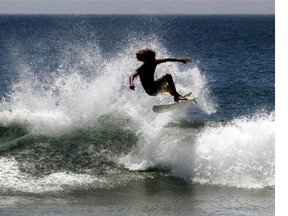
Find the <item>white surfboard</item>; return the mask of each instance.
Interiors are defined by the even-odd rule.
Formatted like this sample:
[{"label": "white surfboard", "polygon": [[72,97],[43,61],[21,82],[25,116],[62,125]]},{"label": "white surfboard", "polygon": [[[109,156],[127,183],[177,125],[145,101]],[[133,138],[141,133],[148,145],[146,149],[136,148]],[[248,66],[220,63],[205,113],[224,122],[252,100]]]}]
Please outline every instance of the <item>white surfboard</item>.
[{"label": "white surfboard", "polygon": [[183,107],[189,104],[197,104],[195,96],[194,98],[189,98],[188,100],[184,100],[177,102],[173,102],[165,104],[156,105],[155,104],[152,108],[155,113],[160,113],[169,111],[174,110],[174,109]]}]

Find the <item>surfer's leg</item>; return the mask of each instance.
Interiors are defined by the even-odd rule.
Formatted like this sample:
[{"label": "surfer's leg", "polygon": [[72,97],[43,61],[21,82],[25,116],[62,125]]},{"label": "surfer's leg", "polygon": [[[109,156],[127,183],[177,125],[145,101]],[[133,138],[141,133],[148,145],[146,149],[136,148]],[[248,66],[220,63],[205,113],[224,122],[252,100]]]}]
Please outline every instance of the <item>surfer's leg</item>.
[{"label": "surfer's leg", "polygon": [[174,95],[174,101],[177,102],[183,100],[188,100],[188,98],[186,97],[188,97],[192,94],[191,92],[183,96],[178,93],[175,86],[175,83],[174,83],[172,75],[168,73],[168,74],[165,75],[165,79],[166,78],[168,83],[167,90],[173,97]]},{"label": "surfer's leg", "polygon": [[167,73],[164,77],[164,80],[165,78],[168,84],[167,86],[167,90],[171,95],[175,96],[174,97],[179,95],[177,91],[174,83],[173,78],[171,74]]},{"label": "surfer's leg", "polygon": [[174,95],[174,101],[184,100],[188,100],[187,99],[186,97],[179,94],[176,89],[174,81],[172,75],[168,73],[168,74],[165,75],[166,78],[168,83],[167,90],[173,97]]},{"label": "surfer's leg", "polygon": [[168,73],[165,75],[160,79],[156,81],[157,86],[158,90],[158,93],[168,92],[174,97],[174,101],[186,100],[188,99],[187,97],[192,93],[183,96],[181,95],[177,92],[173,78],[171,74]]}]

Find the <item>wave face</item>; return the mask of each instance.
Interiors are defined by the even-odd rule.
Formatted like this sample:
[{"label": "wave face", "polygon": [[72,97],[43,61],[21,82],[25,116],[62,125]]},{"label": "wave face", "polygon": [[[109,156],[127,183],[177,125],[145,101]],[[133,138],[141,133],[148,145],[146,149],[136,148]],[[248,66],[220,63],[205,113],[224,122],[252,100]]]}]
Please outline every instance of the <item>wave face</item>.
[{"label": "wave face", "polygon": [[[0,122],[0,194],[21,193],[52,193],[62,191],[95,188],[107,188],[126,184],[132,180],[153,177],[153,173],[170,173],[174,176],[192,183],[208,184],[246,188],[259,188],[274,186],[274,111],[262,109],[251,114],[219,120],[217,113],[220,107],[210,90],[209,77],[201,67],[199,62],[188,65],[169,63],[158,66],[156,76],[160,77],[169,71],[173,76],[180,93],[192,92],[197,97],[198,107],[189,107],[161,114],[154,114],[151,105],[171,101],[172,97],[168,94],[151,97],[144,92],[139,81],[136,81],[136,91],[130,91],[128,84],[128,76],[141,64],[135,60],[135,52],[142,47],[150,47],[156,50],[159,57],[175,56],[155,34],[142,35],[130,38],[128,42],[121,45],[121,49],[107,54],[101,48],[102,44],[90,31],[91,25],[82,22],[75,25],[80,29],[69,29],[68,33],[55,37],[53,31],[44,37],[34,38],[26,49],[21,41],[13,41],[14,46],[8,60],[13,63],[17,75],[12,80],[1,101]],[[50,55],[56,50],[57,56]]]}]

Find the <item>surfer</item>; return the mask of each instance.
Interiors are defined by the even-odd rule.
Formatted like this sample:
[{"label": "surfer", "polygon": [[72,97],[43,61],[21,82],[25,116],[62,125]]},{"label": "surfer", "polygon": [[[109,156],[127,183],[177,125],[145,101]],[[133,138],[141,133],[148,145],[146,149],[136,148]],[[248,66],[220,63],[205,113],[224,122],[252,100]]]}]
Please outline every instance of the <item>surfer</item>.
[{"label": "surfer", "polygon": [[157,65],[162,63],[169,62],[181,62],[186,64],[192,61],[188,58],[178,59],[174,58],[156,59],[156,55],[154,51],[148,48],[145,48],[138,51],[136,55],[137,60],[142,61],[143,65],[134,72],[132,74],[129,78],[130,88],[131,90],[135,90],[134,79],[139,75],[141,83],[143,87],[147,94],[151,96],[155,96],[159,93],[169,92],[174,97],[174,101],[177,102],[183,100],[187,100],[187,97],[191,95],[191,91],[189,94],[182,96],[177,91],[171,74],[168,73],[161,78],[155,81],[154,78],[155,70]]}]

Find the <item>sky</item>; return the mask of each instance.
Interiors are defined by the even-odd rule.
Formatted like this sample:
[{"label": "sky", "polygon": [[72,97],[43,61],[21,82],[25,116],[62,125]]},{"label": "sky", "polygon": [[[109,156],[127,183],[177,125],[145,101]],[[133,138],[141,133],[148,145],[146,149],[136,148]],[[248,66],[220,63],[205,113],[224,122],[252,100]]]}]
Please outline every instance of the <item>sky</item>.
[{"label": "sky", "polygon": [[0,14],[275,14],[275,0],[0,0]]}]

